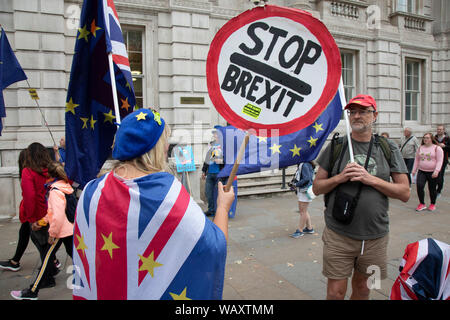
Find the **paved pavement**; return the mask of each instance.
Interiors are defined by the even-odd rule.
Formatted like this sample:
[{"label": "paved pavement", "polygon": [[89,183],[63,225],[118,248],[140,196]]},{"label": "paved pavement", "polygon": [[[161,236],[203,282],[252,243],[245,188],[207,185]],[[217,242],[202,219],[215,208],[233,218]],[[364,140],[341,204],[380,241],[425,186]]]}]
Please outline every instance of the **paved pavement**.
[{"label": "paved pavement", "polygon": [[[323,197],[319,197],[312,202],[309,210],[316,233],[292,240],[288,235],[296,229],[299,216],[295,194],[289,193],[268,198],[252,199],[239,199],[236,217],[229,222],[229,239],[223,298],[227,300],[320,300],[325,298],[326,290],[326,278],[321,274],[322,266],[322,242],[321,237],[324,226],[323,211]],[[437,210],[433,212],[425,211],[417,214],[414,210],[418,203],[415,188],[407,204],[397,200],[390,200],[390,240],[388,248],[388,278],[381,281],[380,287],[371,291],[371,299],[378,300],[388,299],[392,285],[398,274],[398,267],[407,244],[430,237],[450,244],[450,186],[447,186],[437,203]],[[31,241],[21,261],[22,270],[14,272],[0,270],[0,300],[11,300],[10,291],[22,289],[28,286],[35,277],[40,264],[38,252]],[[67,257],[63,247],[58,251],[57,256],[63,265],[60,272],[56,277],[57,287],[40,290],[39,300],[61,300],[71,299],[71,292],[67,287],[71,274],[71,259]],[[19,222],[0,221],[0,261],[12,257],[16,248]]]}]

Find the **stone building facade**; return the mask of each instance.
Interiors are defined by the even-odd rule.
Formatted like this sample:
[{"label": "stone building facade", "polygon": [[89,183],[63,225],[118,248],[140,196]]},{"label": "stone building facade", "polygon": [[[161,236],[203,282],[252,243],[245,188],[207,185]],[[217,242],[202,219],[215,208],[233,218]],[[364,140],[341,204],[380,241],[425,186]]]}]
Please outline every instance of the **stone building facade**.
[{"label": "stone building facade", "polygon": [[[437,124],[450,124],[450,0],[270,0],[269,4],[299,8],[310,12],[325,23],[340,49],[343,63],[343,78],[347,97],[366,92],[377,100],[379,112],[376,130],[389,132],[392,138],[399,139],[404,126],[412,127],[417,136],[429,131],[434,132]],[[216,33],[229,19],[254,6],[253,1],[241,0],[114,0],[128,48],[138,105],[157,108],[173,130],[172,144],[192,144],[197,166],[201,167],[213,126],[226,124],[225,120],[217,113],[208,96],[206,81],[206,61],[210,43]],[[45,123],[45,119],[57,143],[64,134],[65,102],[82,0],[2,0],[0,4],[0,23],[5,30],[14,51],[28,77],[28,82],[21,81],[4,90],[7,117],[3,119],[4,128],[0,140],[0,218],[16,217],[21,196],[17,165],[18,153],[32,142],[38,141],[49,147],[54,144]],[[194,199],[200,199],[198,184],[200,174],[198,169],[191,176]],[[27,90],[29,86],[38,90],[40,110],[30,97]],[[344,132],[346,127],[342,122],[336,130]]]}]

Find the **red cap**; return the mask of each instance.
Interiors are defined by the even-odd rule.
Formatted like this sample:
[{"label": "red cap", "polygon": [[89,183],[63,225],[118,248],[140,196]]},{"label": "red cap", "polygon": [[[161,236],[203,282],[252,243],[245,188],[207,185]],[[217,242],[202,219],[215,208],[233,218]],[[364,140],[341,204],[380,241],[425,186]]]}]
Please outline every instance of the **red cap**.
[{"label": "red cap", "polygon": [[359,105],[364,107],[368,107],[373,106],[376,112],[377,108],[376,103],[374,98],[369,95],[365,95],[361,94],[352,98],[349,102],[344,109],[348,109],[350,105]]}]

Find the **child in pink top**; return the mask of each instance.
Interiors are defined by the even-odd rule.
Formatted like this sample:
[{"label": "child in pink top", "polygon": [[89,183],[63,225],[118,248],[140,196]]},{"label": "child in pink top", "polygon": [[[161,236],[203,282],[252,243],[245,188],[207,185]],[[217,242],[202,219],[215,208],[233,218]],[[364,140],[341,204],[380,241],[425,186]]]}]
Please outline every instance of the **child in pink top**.
[{"label": "child in pink top", "polygon": [[416,209],[416,211],[421,211],[426,209],[424,198],[424,191],[425,185],[428,181],[428,187],[430,195],[430,201],[431,203],[427,210],[433,211],[436,209],[435,204],[437,196],[436,188],[437,180],[443,160],[443,151],[441,147],[437,145],[437,143],[431,133],[426,133],[423,137],[421,146],[419,148],[416,153],[414,166],[412,172],[413,176],[417,174],[416,180],[417,192],[420,203]]}]

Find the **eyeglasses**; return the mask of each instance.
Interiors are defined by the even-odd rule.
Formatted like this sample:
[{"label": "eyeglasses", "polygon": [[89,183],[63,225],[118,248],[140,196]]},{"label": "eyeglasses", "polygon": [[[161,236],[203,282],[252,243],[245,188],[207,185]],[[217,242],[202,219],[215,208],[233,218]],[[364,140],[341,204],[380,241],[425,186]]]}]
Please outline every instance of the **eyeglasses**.
[{"label": "eyeglasses", "polygon": [[373,110],[361,109],[363,110],[347,110],[347,114],[350,116],[355,116],[357,113],[362,116],[365,116],[371,113],[375,113],[377,111]]}]

